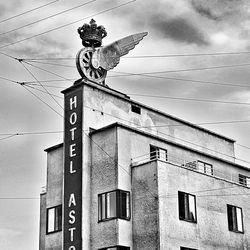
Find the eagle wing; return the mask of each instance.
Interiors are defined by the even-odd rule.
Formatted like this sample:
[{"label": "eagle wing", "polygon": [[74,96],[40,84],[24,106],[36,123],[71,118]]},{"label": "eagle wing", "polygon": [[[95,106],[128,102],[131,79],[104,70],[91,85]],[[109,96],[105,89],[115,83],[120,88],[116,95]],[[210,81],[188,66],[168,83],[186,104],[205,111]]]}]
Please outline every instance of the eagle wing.
[{"label": "eagle wing", "polygon": [[132,35],[126,37],[116,41],[106,46],[100,48],[95,51],[92,58],[92,61],[96,66],[101,67],[106,70],[109,70],[114,68],[119,63],[120,59],[120,57],[125,55],[129,53],[129,51],[133,49],[143,38],[145,36],[149,33],[146,32],[142,32],[144,33],[140,33]]}]

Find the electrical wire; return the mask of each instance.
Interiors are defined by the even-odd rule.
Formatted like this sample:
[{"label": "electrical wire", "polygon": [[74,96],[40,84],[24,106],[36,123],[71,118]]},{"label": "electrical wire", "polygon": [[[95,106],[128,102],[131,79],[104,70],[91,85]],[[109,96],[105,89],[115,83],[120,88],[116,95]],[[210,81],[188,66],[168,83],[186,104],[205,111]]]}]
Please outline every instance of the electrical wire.
[{"label": "electrical wire", "polygon": [[[110,156],[112,155],[110,155],[98,144],[86,133],[84,131],[84,133],[97,147],[105,153],[108,157],[112,158],[114,158]],[[151,197],[158,198],[153,194],[152,193],[143,183],[142,183],[136,179],[135,179],[139,184],[140,185],[151,195],[153,196]],[[131,174],[122,166],[118,163],[117,163],[115,159],[113,160],[115,160],[115,164],[116,164],[122,168],[127,174],[131,176]]]},{"label": "electrical wire", "polygon": [[157,98],[167,99],[176,100],[188,101],[203,102],[216,103],[225,104],[242,105],[250,105],[250,103],[246,102],[241,102],[223,101],[215,100],[205,99],[187,98],[180,97],[164,96],[155,95],[139,94],[128,93],[127,95],[136,96],[146,97]]},{"label": "electrical wire", "polygon": [[[162,58],[181,57],[188,57],[213,56],[235,55],[250,54],[250,51],[242,51],[236,52],[222,52],[206,53],[180,54],[170,54],[152,55],[146,55],[128,56],[123,56],[122,58],[132,59],[136,59],[157,58]],[[38,60],[73,60],[76,58],[74,57],[49,57],[45,58],[28,58],[24,60],[31,60],[29,61]]]},{"label": "electrical wire", "polygon": [[10,30],[5,32],[0,33],[0,37],[2,35],[5,35],[18,30],[24,28],[38,23],[49,19],[65,13],[70,11],[81,7],[96,1],[98,0],[92,0],[87,2],[86,2],[82,4],[65,10],[49,16],[35,21],[27,24]]},{"label": "electrical wire", "polygon": [[0,133],[0,136],[6,135],[15,136],[30,135],[36,135],[51,134],[57,133],[61,133],[64,131],[40,131],[38,132],[29,132],[13,133]]},{"label": "electrical wire", "polygon": [[53,1],[43,5],[37,7],[26,11],[22,13],[16,15],[2,20],[0,22],[1,23],[8,21],[15,18],[26,14],[31,12],[42,8],[52,4],[59,1],[60,0],[57,0]]},{"label": "electrical wire", "polygon": [[174,73],[185,72],[199,71],[204,70],[211,70],[215,69],[240,67],[250,66],[250,63],[243,63],[243,64],[225,65],[218,66],[206,67],[196,68],[184,69],[174,70],[160,71],[150,72],[136,73],[132,73],[118,72],[116,73],[120,73],[120,75],[114,76],[111,77],[131,76],[143,75],[158,74]]},{"label": "electrical wire", "polygon": [[22,62],[21,60],[20,62],[21,64],[26,70],[37,82],[38,83],[40,84],[43,89],[48,93],[46,94],[49,94],[50,96],[62,110],[64,109],[60,104],[50,93],[39,81],[34,75]]},{"label": "electrical wire", "polygon": [[25,86],[23,85],[24,88],[34,96],[47,106],[55,112],[60,116],[63,117],[63,115],[62,115],[58,112],[52,107],[38,96],[35,94]]},{"label": "electrical wire", "polygon": [[[122,72],[112,71],[109,73],[115,73],[120,75],[108,76],[106,77],[109,78],[119,77],[134,76],[142,76],[151,78],[162,79],[171,80],[188,82],[193,83],[201,83],[206,84],[219,85],[229,87],[249,88],[250,88],[250,85],[237,84],[229,83],[216,82],[212,81],[207,81],[191,79],[176,78],[174,77],[157,76],[149,75],[157,72],[134,73],[130,73]],[[34,61],[30,61],[30,62],[49,65],[65,67],[70,68],[75,68],[75,66],[59,64],[54,63],[40,62]],[[234,65],[227,65],[230,67],[236,66]],[[161,73],[167,73],[166,71],[162,71]],[[200,68],[196,70],[201,70]],[[26,60],[27,59],[23,60],[26,61]]]},{"label": "electrical wire", "polygon": [[[250,162],[234,157],[230,155],[225,154],[212,149],[207,148],[203,146],[197,144],[183,139],[181,138],[177,138],[176,136],[172,136],[168,134],[164,133],[160,131],[156,131],[156,132],[167,136],[184,142],[188,143],[192,145],[197,146],[201,148],[203,148],[210,151],[223,155],[231,158],[239,160],[246,163],[250,163]],[[90,109],[98,111],[111,116],[115,117],[116,116],[114,116],[103,111],[98,110],[94,109],[92,108],[94,107],[88,107],[86,108],[90,108]],[[123,120],[127,122],[132,123],[138,126],[139,125],[135,123],[119,117],[116,117],[117,118],[121,120]],[[53,72],[45,70],[45,71],[49,72],[53,74],[54,74]],[[63,78],[63,77],[59,76],[61,75],[56,74],[58,77]],[[35,66],[36,67],[43,70],[42,68]]]},{"label": "electrical wire", "polygon": [[0,79],[2,79],[13,83],[20,84],[19,82],[12,80],[11,79],[0,76]]},{"label": "electrical wire", "polygon": [[46,34],[59,29],[66,27],[79,22],[105,13],[119,8],[129,4],[136,1],[137,0],[132,0],[125,3],[112,7],[96,13],[92,15],[90,15],[84,18],[68,23],[57,27],[43,32],[37,34],[29,37],[23,38],[25,39],[18,40],[14,42],[1,46],[0,45],[0,49],[1,49],[23,42],[36,37]]},{"label": "electrical wire", "polygon": [[0,141],[5,140],[11,138],[15,136],[15,133],[14,135],[10,135],[6,137],[2,138],[0,138]]},{"label": "electrical wire", "polygon": [[[245,123],[249,123],[250,121],[250,120],[232,120],[230,121],[220,121],[208,122],[192,123],[194,125],[198,125],[196,126],[203,125],[209,125],[226,124],[230,124]],[[177,124],[166,124],[162,125],[158,125],[146,126],[140,126],[135,128],[152,128],[169,127],[174,127],[185,126],[187,125]],[[46,92],[32,86],[28,85],[26,85],[26,87],[30,87],[36,90],[41,92],[46,93]],[[61,99],[65,99],[62,97],[57,95],[51,94],[54,96]],[[91,109],[91,107],[87,107],[86,105],[86,107]]]}]

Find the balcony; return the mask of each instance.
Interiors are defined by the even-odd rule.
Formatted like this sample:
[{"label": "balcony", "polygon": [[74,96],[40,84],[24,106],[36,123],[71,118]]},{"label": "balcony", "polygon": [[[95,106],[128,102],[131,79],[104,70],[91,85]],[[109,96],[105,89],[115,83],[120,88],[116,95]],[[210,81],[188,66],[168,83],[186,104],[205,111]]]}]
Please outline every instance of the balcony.
[{"label": "balcony", "polygon": [[159,150],[157,150],[131,159],[131,166],[136,166],[152,161],[157,160],[171,164],[181,168],[207,175],[211,177],[218,178],[227,181],[250,188],[250,177],[245,176],[235,172],[236,171],[232,172],[227,171],[223,172],[222,171],[217,169],[216,166],[212,165],[212,164],[195,159],[182,159],[179,157],[175,155],[167,153],[167,157],[165,153],[159,153]]}]

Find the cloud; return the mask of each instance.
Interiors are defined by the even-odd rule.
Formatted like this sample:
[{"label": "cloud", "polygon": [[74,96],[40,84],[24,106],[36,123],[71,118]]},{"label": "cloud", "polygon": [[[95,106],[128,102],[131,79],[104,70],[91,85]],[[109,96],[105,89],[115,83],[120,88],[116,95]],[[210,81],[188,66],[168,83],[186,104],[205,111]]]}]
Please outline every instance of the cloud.
[{"label": "cloud", "polygon": [[203,3],[199,1],[200,2],[198,2],[194,0],[192,0],[191,3],[191,4],[195,11],[199,13],[200,15],[205,17],[209,19],[216,20],[220,19],[219,18],[208,5],[206,5]]},{"label": "cloud", "polygon": [[186,19],[181,17],[174,18],[169,20],[161,17],[157,17],[159,18],[154,18],[152,24],[151,24],[153,29],[157,31],[162,37],[169,38],[177,41],[191,44],[195,44],[201,46],[208,45],[208,42],[204,33],[196,26]]}]

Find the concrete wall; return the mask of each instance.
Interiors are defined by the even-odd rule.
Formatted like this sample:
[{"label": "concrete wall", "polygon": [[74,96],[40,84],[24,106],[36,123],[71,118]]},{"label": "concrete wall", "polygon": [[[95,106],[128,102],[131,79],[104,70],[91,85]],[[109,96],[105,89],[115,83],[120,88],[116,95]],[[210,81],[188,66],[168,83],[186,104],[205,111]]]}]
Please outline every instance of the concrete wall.
[{"label": "concrete wall", "polygon": [[42,193],[41,195],[40,193],[40,223],[39,240],[39,250],[45,250],[45,244],[46,226],[46,193]]},{"label": "concrete wall", "polygon": [[131,111],[131,104],[136,102],[134,102],[124,96],[104,87],[89,83],[84,86],[84,113],[86,118],[84,122],[85,124],[85,128],[91,127],[98,129],[115,122],[120,122],[137,128],[142,126],[141,131],[142,130],[179,143],[190,146],[199,150],[219,156],[234,161],[234,146],[232,141],[203,129],[181,120],[157,111],[137,103],[136,104],[141,107],[141,114],[138,114]]},{"label": "concrete wall", "polygon": [[[161,249],[168,250],[178,249],[182,246],[198,249],[207,250],[223,250],[227,249],[234,250],[246,250],[250,249],[250,204],[247,199],[250,193],[250,189],[195,172],[188,170],[166,163],[158,161],[157,173],[158,177],[159,203],[160,245]],[[179,220],[178,207],[178,191],[182,191],[188,193],[196,195],[197,223],[192,223]],[[244,234],[232,232],[228,231],[227,210],[227,204],[237,206],[243,209]],[[140,168],[148,167],[145,165]]]},{"label": "concrete wall", "polygon": [[[46,197],[46,208],[55,207],[53,206],[61,205],[62,203],[62,199],[63,177],[63,148],[62,146],[60,147],[52,150],[47,153],[47,181],[46,190],[47,188]],[[45,236],[45,250],[61,250],[62,248],[62,231],[58,232],[57,232],[49,234]]]},{"label": "concrete wall", "polygon": [[114,219],[109,221],[98,222],[98,194],[111,191],[117,189],[117,156],[116,139],[117,141],[116,133],[116,129],[111,129],[104,132],[100,134],[93,135],[91,139],[92,139],[91,150],[92,148],[91,185],[91,208],[90,215],[91,225],[90,230],[91,234],[90,241],[91,245],[90,249],[97,249],[105,247],[113,246],[118,244],[118,220]]},{"label": "concrete wall", "polygon": [[[219,158],[214,158],[210,155],[200,154],[200,153],[187,148],[182,148],[177,145],[172,144],[167,142],[161,141],[156,138],[151,137],[147,135],[140,134],[135,131],[130,130],[120,126],[118,128],[118,151],[119,157],[118,157],[120,165],[126,170],[124,171],[119,171],[122,175],[130,173],[129,165],[131,164],[131,159],[136,162],[147,161],[149,160],[150,146],[151,145],[166,149],[168,153],[168,159],[170,162],[177,163],[181,165],[188,162],[199,160],[213,165],[214,175],[226,179],[238,182],[238,177],[239,173],[249,176],[250,170],[238,167],[237,165],[226,162]],[[119,179],[121,180],[119,184],[121,188],[130,186],[128,178],[124,178],[120,177]]]},{"label": "concrete wall", "polygon": [[133,250],[151,250],[160,249],[159,227],[158,216],[158,204],[157,169],[157,165],[155,161],[147,164],[132,168],[132,192],[133,230]]}]

